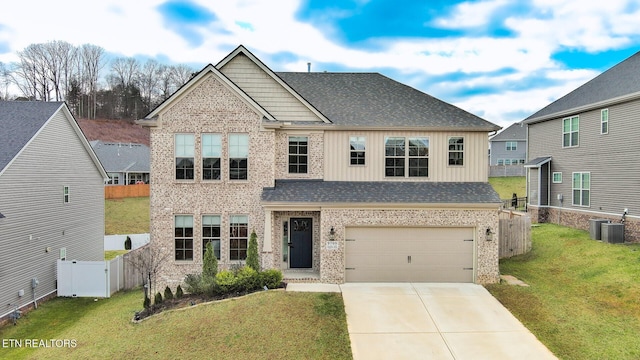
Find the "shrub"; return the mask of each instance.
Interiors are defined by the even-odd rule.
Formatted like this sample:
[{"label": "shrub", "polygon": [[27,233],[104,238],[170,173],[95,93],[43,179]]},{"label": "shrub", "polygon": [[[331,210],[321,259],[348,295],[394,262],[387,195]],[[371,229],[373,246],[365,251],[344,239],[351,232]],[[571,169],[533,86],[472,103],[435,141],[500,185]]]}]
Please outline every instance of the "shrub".
[{"label": "shrub", "polygon": [[130,237],[128,235],[125,240],[124,245],[125,250],[131,250],[132,246],[132,241]]},{"label": "shrub", "polygon": [[246,267],[247,266],[251,268],[258,272],[260,271],[260,267],[259,263],[258,252],[257,236],[255,232],[256,231],[252,231],[249,241],[247,251]]},{"label": "shrub", "polygon": [[143,304],[144,309],[149,309],[151,305],[151,301],[149,297],[145,294],[145,298]]},{"label": "shrub", "polygon": [[157,292],[154,298],[154,304],[157,305],[161,304],[163,300],[160,292]]},{"label": "shrub", "polygon": [[218,265],[214,250],[211,241],[206,246],[203,261],[203,269],[202,273],[203,277],[215,278],[218,269]]},{"label": "shrub", "polygon": [[184,294],[181,285],[178,285],[176,291],[175,297],[178,299],[182,298]]},{"label": "shrub", "polygon": [[237,290],[238,286],[237,285],[237,279],[234,273],[230,271],[224,270],[216,274],[215,280],[216,290],[222,294],[226,294],[231,293]]},{"label": "shrub", "polygon": [[188,293],[195,294],[202,294],[204,293],[202,281],[202,276],[199,274],[187,274],[184,280],[185,286],[185,288]]},{"label": "shrub", "polygon": [[283,275],[281,271],[277,269],[269,269],[260,273],[260,287],[266,286],[270,289],[274,289],[279,287],[283,279]]},{"label": "shrub", "polygon": [[174,296],[171,290],[167,285],[164,291],[164,299],[167,300],[171,300],[175,297]]},{"label": "shrub", "polygon": [[258,289],[260,286],[260,277],[258,272],[254,269],[248,266],[241,268],[236,275],[236,280],[237,286],[239,291],[252,291]]}]

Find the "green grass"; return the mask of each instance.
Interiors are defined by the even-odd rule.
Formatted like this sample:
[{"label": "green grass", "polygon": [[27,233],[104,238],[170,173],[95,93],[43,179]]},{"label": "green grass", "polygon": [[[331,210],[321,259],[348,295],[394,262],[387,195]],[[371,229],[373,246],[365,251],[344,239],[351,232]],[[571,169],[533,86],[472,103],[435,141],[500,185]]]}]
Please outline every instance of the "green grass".
[{"label": "green grass", "polygon": [[136,198],[130,198],[105,200],[105,235],[128,234],[149,233],[150,226],[149,197],[140,197]]},{"label": "green grass", "polygon": [[591,240],[588,232],[549,224],[544,224],[533,229],[533,250],[528,254],[500,261],[500,273],[513,275],[527,283],[531,287],[521,287],[502,284],[488,286],[489,291],[499,300],[557,356],[563,359],[640,359],[640,281],[640,245],[614,245]]},{"label": "green grass", "polygon": [[105,259],[103,260],[111,260],[120,255],[126,254],[130,250],[109,250],[105,251]]},{"label": "green grass", "polygon": [[77,298],[57,298],[45,303],[36,310],[24,316],[17,326],[8,325],[0,330],[0,339],[60,339],[76,340],[76,348],[2,349],[2,358],[29,359],[94,359],[98,358],[119,359],[136,358],[170,359],[185,358],[246,359],[352,359],[342,298],[340,294],[304,293],[277,291],[262,292],[242,298],[165,312],[137,324],[130,322],[134,312],[142,306],[142,294],[140,290],[118,293],[111,298],[98,300]]},{"label": "green grass", "polygon": [[497,193],[498,193],[501,199],[511,199],[513,194],[516,193],[518,197],[526,197],[526,177],[489,177],[489,182]]}]

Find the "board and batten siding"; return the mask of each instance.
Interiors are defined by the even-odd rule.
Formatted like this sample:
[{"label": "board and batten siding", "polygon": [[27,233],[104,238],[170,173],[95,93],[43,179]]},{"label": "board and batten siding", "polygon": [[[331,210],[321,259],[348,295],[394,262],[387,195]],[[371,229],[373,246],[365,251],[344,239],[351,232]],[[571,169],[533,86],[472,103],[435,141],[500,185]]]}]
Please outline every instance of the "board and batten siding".
[{"label": "board and batten siding", "polygon": [[[326,131],[324,145],[324,180],[331,181],[405,181],[488,182],[488,141],[486,132],[467,132],[463,133],[449,132],[388,131]],[[429,137],[429,178],[422,178],[399,177],[395,178],[385,177],[385,141],[386,137]],[[464,166],[448,166],[448,138],[462,136],[464,140]],[[366,137],[365,152],[366,162],[364,166],[350,165],[350,149],[349,140],[350,136],[362,136]]]},{"label": "board and batten siding", "polygon": [[305,106],[281,85],[246,56],[243,54],[239,54],[219,70],[242,89],[276,118],[281,121],[322,121],[310,110]]},{"label": "board and batten siding", "polygon": [[[34,301],[30,280],[36,276],[39,281],[36,291],[36,299],[56,291],[56,261],[59,257],[61,248],[66,248],[67,259],[88,260],[104,260],[104,186],[102,176],[63,111],[58,111],[6,169],[0,177],[0,211],[7,217],[0,220],[0,317],[7,314],[14,309],[6,304],[25,305]],[[63,186],[70,186],[70,202],[65,204],[63,200]],[[24,290],[24,297],[18,297],[19,290]]]},{"label": "board and batten siding", "polygon": [[[562,183],[551,183],[550,205],[613,214],[622,214],[623,208],[628,208],[630,215],[640,215],[640,161],[637,154],[640,153],[640,143],[638,139],[638,119],[640,119],[640,100],[608,106],[609,112],[609,134],[600,134],[600,116],[602,108],[580,113],[579,146],[571,148],[562,148],[562,118],[529,125],[529,159],[544,156],[552,156],[550,175],[554,172],[562,172]],[[572,172],[591,172],[590,207],[585,207],[572,205]],[[563,195],[563,204],[558,199],[558,193]]]}]

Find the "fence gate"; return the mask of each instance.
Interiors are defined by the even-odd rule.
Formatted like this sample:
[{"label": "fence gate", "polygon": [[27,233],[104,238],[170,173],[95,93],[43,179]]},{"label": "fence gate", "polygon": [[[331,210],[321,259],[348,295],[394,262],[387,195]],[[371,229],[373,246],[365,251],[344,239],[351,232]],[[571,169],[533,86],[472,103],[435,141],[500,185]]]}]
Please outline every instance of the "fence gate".
[{"label": "fence gate", "polygon": [[123,288],[124,284],[123,260],[121,256],[109,261],[69,261],[57,260],[57,285],[58,296],[67,297],[98,297],[107,298],[115,292]]},{"label": "fence gate", "polygon": [[527,253],[532,250],[531,229],[531,220],[529,215],[525,213],[509,211],[501,211],[499,218],[499,259],[506,258]]}]

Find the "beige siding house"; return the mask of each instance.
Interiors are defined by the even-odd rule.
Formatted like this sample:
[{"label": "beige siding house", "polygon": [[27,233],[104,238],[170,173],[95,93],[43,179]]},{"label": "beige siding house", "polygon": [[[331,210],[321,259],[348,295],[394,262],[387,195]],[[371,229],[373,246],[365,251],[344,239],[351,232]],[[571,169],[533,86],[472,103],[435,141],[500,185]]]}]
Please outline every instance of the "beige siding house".
[{"label": "beige siding house", "polygon": [[640,192],[638,182],[640,144],[638,137],[640,110],[640,51],[598,76],[528,117],[524,122],[528,127],[528,164],[527,185],[529,208],[534,218],[541,222],[551,222],[590,231],[590,219],[607,219],[615,223],[625,222],[624,231],[624,241],[631,242],[640,242]]},{"label": "beige siding house", "polygon": [[[104,185],[107,175],[64,102],[44,102],[0,101],[0,214],[0,311],[0,320],[18,307],[32,306],[43,298],[56,295],[56,263],[59,258],[91,261],[104,259]],[[37,286],[32,286],[32,279],[37,279]]]},{"label": "beige siding house", "polygon": [[273,71],[241,45],[215,66],[209,65],[139,123],[151,126],[151,244],[172,254],[159,280],[176,287],[188,273],[201,272],[204,245],[212,241],[222,269],[244,263],[250,232],[257,232],[262,267],[283,269],[286,281],[341,283],[352,281],[420,281],[492,283],[498,281],[498,211],[501,201],[488,182],[487,138],[500,127],[456,107],[376,73],[286,73]]}]

